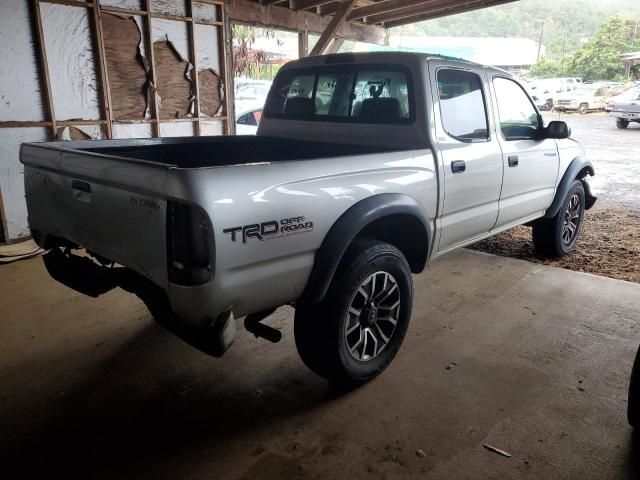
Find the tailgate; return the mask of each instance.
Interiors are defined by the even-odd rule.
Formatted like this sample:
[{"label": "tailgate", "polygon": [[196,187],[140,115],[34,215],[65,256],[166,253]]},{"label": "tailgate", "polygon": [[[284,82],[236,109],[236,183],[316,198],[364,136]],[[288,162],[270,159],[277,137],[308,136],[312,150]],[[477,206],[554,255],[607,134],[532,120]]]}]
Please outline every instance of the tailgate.
[{"label": "tailgate", "polygon": [[36,239],[42,243],[47,235],[64,238],[108,259],[128,267],[149,278],[161,287],[167,285],[166,249],[166,201],[164,197],[165,179],[170,166],[67,149],[63,147],[43,144],[24,144],[21,150],[20,158],[25,167],[25,188],[29,225]]}]

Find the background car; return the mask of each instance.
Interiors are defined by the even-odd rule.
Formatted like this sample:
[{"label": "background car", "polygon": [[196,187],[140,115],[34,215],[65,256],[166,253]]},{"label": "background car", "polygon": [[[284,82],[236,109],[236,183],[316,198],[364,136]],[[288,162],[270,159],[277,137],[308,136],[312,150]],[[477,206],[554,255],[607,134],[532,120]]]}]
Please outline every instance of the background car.
[{"label": "background car", "polygon": [[258,126],[262,116],[263,107],[260,105],[251,109],[237,112],[236,119],[236,135],[255,135],[257,132]]},{"label": "background car", "polygon": [[582,85],[582,80],[578,78],[548,78],[534,81],[528,89],[537,107],[541,110],[551,110],[555,105],[560,95],[565,95]]},{"label": "background car", "polygon": [[608,98],[610,95],[610,91],[606,84],[584,84],[576,89],[559,98],[555,107],[558,111],[577,111],[582,115],[594,110],[604,110],[607,105]]},{"label": "background car", "polygon": [[617,128],[626,129],[631,121],[640,123],[640,87],[635,87],[620,95],[615,98],[611,106],[610,116],[616,119]]}]

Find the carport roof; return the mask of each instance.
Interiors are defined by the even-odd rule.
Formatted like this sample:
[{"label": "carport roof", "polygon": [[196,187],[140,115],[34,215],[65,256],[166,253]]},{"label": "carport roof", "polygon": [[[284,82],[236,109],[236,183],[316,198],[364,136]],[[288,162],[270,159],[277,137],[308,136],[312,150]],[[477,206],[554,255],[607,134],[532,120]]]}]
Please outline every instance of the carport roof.
[{"label": "carport roof", "polygon": [[358,40],[373,43],[384,43],[386,39],[386,29],[427,20],[513,2],[518,0],[232,0],[229,4],[230,18],[235,21],[272,28],[323,33],[333,30],[331,37]]}]

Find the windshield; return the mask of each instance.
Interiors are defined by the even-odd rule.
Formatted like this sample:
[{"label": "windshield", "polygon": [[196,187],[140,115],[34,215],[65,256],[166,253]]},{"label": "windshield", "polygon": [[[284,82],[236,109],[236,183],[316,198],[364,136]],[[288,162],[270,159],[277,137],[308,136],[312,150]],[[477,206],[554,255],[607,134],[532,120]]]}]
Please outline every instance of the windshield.
[{"label": "windshield", "polygon": [[306,69],[294,69],[282,72],[278,75],[265,107],[265,117],[305,120],[349,122],[356,123],[408,123],[412,121],[411,88],[409,71],[403,67],[371,65],[343,65]]},{"label": "windshield", "polygon": [[635,100],[640,99],[640,87],[635,87],[621,94],[617,97],[615,98],[622,100]]}]

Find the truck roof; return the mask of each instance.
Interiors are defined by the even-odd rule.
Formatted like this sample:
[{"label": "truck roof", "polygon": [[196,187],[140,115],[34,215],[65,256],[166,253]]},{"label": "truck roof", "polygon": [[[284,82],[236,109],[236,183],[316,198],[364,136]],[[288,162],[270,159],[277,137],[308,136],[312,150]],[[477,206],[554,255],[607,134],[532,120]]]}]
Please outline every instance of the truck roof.
[{"label": "truck roof", "polygon": [[412,63],[418,60],[438,60],[447,62],[453,64],[458,64],[466,66],[472,66],[486,69],[512,76],[508,71],[492,66],[484,65],[460,58],[433,53],[421,53],[397,51],[386,51],[382,52],[369,52],[343,53],[306,57],[286,64],[284,68],[311,67],[332,64],[337,65],[341,64],[360,63],[398,63],[407,64]]}]

